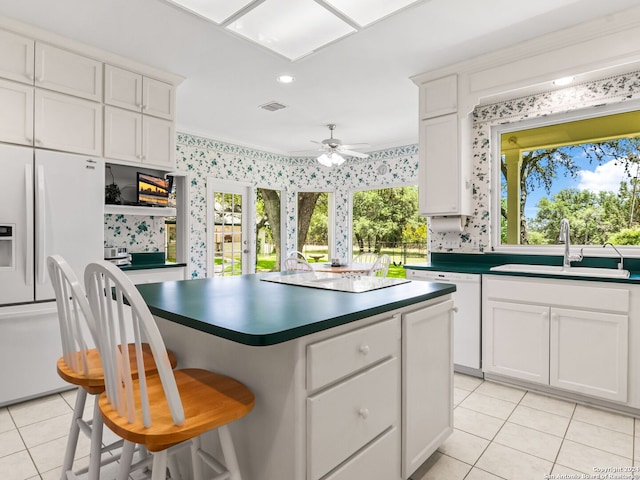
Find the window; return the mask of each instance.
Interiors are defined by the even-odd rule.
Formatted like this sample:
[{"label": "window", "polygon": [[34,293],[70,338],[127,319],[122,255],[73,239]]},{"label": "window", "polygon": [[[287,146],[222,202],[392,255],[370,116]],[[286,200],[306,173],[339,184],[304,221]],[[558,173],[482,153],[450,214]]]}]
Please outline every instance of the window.
[{"label": "window", "polygon": [[373,252],[377,254],[389,254],[392,262],[388,276],[393,277],[405,277],[403,265],[410,263],[417,263],[427,261],[427,227],[425,217],[420,216],[418,212],[418,193],[417,186],[406,187],[386,188],[354,192],[352,198],[352,251],[354,256],[366,252]]},{"label": "window", "polygon": [[618,245],[640,245],[640,195],[638,182],[640,158],[640,111],[630,111],[591,118],[563,118],[561,122],[514,131],[498,130],[500,150],[499,160],[500,190],[499,205],[495,206],[499,213],[499,245],[548,245],[557,243],[561,219],[568,218],[571,228],[571,243],[583,245],[601,245],[608,241]]},{"label": "window", "polygon": [[275,271],[280,271],[281,259],[282,232],[281,223],[282,214],[281,195],[280,191],[263,188],[256,188],[256,272]]},{"label": "window", "polygon": [[297,192],[297,248],[309,261],[327,261],[332,258],[333,252],[333,194],[329,192]]}]

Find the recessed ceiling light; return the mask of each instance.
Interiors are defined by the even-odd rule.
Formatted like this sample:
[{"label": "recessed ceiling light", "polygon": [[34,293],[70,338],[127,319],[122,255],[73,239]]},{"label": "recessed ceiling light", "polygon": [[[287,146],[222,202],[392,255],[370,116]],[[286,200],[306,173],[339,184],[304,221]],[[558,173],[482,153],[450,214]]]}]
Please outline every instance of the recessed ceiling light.
[{"label": "recessed ceiling light", "polygon": [[285,75],[280,75],[277,77],[277,81],[284,84],[289,84],[294,82],[296,78],[291,75],[283,74]]},{"label": "recessed ceiling light", "polygon": [[574,78],[573,76],[566,76],[568,77],[563,77],[555,80],[553,81],[554,85],[561,86],[565,86],[573,82]]}]

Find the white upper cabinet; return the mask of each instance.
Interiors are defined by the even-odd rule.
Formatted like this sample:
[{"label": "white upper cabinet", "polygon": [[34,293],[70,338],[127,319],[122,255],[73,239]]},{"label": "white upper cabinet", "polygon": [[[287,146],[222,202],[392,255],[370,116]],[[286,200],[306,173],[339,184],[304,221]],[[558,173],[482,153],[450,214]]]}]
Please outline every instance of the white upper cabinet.
[{"label": "white upper cabinet", "polygon": [[102,105],[91,101],[42,89],[35,89],[35,108],[34,145],[37,147],[96,156],[101,156],[102,148]]},{"label": "white upper cabinet", "polygon": [[143,116],[142,121],[143,132],[142,136],[143,148],[143,163],[150,163],[168,169],[175,169],[175,128],[173,122],[149,116]]},{"label": "white upper cabinet", "polygon": [[470,120],[462,117],[457,112],[457,75],[452,75],[447,77],[426,82],[420,84],[419,168],[419,213],[426,216],[455,216],[471,214],[472,183],[471,178],[471,152],[466,143],[470,133]]},{"label": "white upper cabinet", "polygon": [[0,80],[0,118],[0,141],[5,142],[24,145],[33,145],[33,117],[34,95],[34,87],[23,84],[4,80]]},{"label": "white upper cabinet", "polygon": [[93,59],[80,55],[43,43],[36,43],[35,56],[35,82],[36,86],[84,98],[98,102],[102,101],[102,63]]},{"label": "white upper cabinet", "polygon": [[172,85],[123,69],[109,65],[105,65],[105,103],[111,105],[171,120],[174,116],[175,90]]},{"label": "white upper cabinet", "polygon": [[0,30],[0,77],[23,83],[34,84],[34,40],[6,31]]},{"label": "white upper cabinet", "polygon": [[453,113],[457,113],[458,104],[457,99],[457,75],[452,75],[438,79],[430,81],[423,84],[420,89],[420,111],[421,119],[425,119]]},{"label": "white upper cabinet", "polygon": [[175,90],[172,85],[147,77],[143,77],[143,113],[167,119],[173,119],[174,115],[175,94]]},{"label": "white upper cabinet", "polygon": [[142,108],[142,75],[123,69],[106,64],[105,69],[104,103],[110,105],[135,111],[140,112]]}]

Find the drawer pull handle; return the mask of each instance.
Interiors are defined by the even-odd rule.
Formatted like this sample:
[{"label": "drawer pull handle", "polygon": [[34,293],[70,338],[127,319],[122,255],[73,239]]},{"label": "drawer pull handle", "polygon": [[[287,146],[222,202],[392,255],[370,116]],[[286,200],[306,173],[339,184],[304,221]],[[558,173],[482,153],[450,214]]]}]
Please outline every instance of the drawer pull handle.
[{"label": "drawer pull handle", "polygon": [[363,419],[367,419],[369,415],[369,410],[366,408],[361,408],[358,413],[361,418]]},{"label": "drawer pull handle", "polygon": [[370,351],[370,347],[367,345],[362,345],[361,347],[360,345],[359,352],[364,356],[366,356],[369,352]]}]

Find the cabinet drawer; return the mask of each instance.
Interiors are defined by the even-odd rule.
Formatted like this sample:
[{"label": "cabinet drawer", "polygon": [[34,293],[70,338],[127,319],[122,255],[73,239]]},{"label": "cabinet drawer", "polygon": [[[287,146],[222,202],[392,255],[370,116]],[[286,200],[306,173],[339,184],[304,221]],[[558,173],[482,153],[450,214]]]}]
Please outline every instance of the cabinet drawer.
[{"label": "cabinet drawer", "polygon": [[394,318],[344,334],[307,346],[307,390],[315,390],[392,355],[398,353],[401,333],[399,319]]},{"label": "cabinet drawer", "polygon": [[395,427],[381,437],[377,439],[334,472],[322,480],[340,480],[371,479],[378,478],[388,480],[393,480],[399,478],[400,474],[399,454],[400,442],[398,429]]},{"label": "cabinet drawer", "polygon": [[395,357],[364,372],[317,395],[307,399],[308,453],[309,478],[316,480],[329,472],[390,427],[398,425],[399,415],[399,361]]}]

